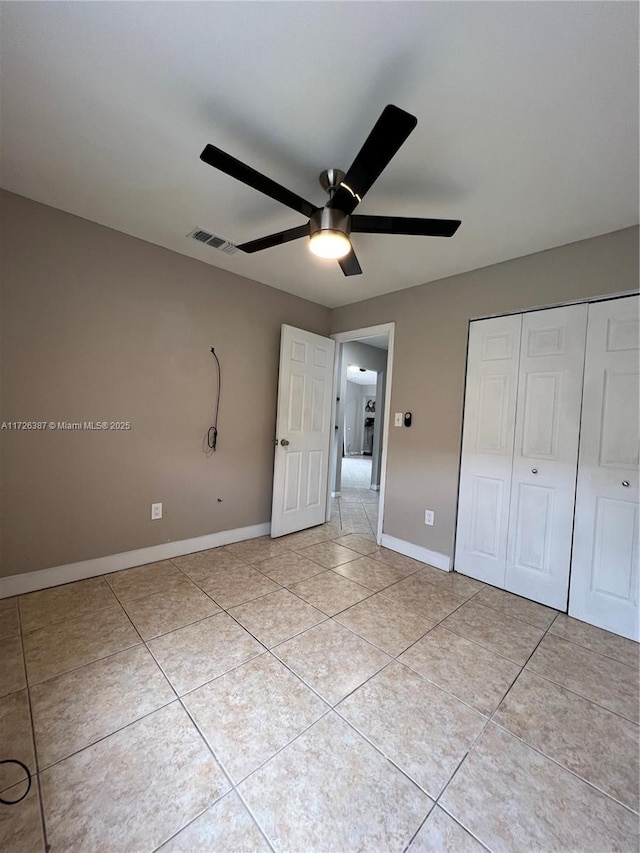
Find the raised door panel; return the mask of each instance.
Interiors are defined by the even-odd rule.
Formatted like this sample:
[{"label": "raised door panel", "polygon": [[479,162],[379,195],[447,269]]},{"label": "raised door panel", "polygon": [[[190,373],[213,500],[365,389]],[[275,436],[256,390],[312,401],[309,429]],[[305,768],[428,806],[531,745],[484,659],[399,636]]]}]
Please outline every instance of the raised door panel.
[{"label": "raised door panel", "polygon": [[465,401],[455,563],[457,571],[498,586],[504,586],[506,543],[514,435],[515,412],[521,325],[521,314],[476,321],[470,324]]},{"label": "raised door panel", "polygon": [[629,638],[639,640],[638,587],[640,582],[638,563],[638,501],[639,495],[638,448],[640,444],[639,411],[639,297],[634,296],[591,304],[589,310],[581,439],[579,458],[569,612],[574,617]]},{"label": "raised door panel", "polygon": [[287,325],[282,330],[276,437],[272,515],[272,536],[277,536],[324,522],[326,513],[326,499],[331,418],[334,341]]},{"label": "raised door panel", "polygon": [[567,607],[582,388],[587,305],[577,305],[523,314],[514,453],[505,580],[505,589],[562,610]]}]

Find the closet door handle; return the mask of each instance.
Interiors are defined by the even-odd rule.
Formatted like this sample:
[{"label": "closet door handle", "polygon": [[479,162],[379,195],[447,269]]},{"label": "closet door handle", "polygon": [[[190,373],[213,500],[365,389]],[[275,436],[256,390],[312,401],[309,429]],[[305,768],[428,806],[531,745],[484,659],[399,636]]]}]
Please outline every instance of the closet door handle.
[{"label": "closet door handle", "polygon": [[538,473],[538,469],[536,468],[532,468],[531,471],[531,473],[536,474]]},{"label": "closet door handle", "polygon": [[281,446],[288,446],[290,442],[286,439],[282,439],[280,442]]},{"label": "closet door handle", "polygon": [[625,480],[622,481],[622,486],[625,487],[629,487],[630,484],[629,481]]}]

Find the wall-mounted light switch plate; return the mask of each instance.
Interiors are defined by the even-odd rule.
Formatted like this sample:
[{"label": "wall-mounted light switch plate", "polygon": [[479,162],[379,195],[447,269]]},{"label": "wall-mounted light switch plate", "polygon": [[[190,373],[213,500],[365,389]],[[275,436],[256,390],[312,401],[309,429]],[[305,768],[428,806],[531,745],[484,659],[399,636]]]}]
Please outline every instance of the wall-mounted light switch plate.
[{"label": "wall-mounted light switch plate", "polygon": [[402,427],[403,425],[403,413],[395,413],[394,426],[397,427]]},{"label": "wall-mounted light switch plate", "polygon": [[434,526],[435,516],[434,511],[430,510],[425,510],[425,525]]},{"label": "wall-mounted light switch plate", "polygon": [[162,519],[163,513],[163,507],[162,503],[151,503],[151,519],[154,520]]}]

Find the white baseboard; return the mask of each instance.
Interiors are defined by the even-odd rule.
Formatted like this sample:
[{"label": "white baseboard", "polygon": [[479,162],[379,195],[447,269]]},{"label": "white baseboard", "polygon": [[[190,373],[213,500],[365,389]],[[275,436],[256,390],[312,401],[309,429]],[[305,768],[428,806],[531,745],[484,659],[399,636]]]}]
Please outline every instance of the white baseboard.
[{"label": "white baseboard", "polygon": [[374,491],[380,491],[380,485],[370,485],[369,488]]},{"label": "white baseboard", "polygon": [[7,577],[0,578],[0,599],[30,592],[125,569],[225,545],[270,534],[271,524],[265,523],[206,535],[185,540],[171,542],[107,556]]},{"label": "white baseboard", "polygon": [[333,498],[337,498],[341,496],[341,492],[339,491],[332,491],[331,493],[331,497]]},{"label": "white baseboard", "polygon": [[451,571],[451,558],[445,554],[439,553],[383,533],[381,542],[382,546],[399,553],[413,558],[447,572]]}]

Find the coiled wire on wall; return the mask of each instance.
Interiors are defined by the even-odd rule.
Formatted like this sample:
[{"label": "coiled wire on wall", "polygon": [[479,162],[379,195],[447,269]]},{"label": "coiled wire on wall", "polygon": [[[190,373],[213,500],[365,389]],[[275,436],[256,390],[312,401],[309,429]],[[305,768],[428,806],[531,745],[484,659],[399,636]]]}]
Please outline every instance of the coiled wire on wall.
[{"label": "coiled wire on wall", "polygon": [[221,386],[221,368],[219,360],[214,348],[212,346],[210,350],[214,358],[217,368],[217,389],[213,423],[207,433],[207,446],[212,452],[216,451],[218,432],[218,417],[220,400]]}]

